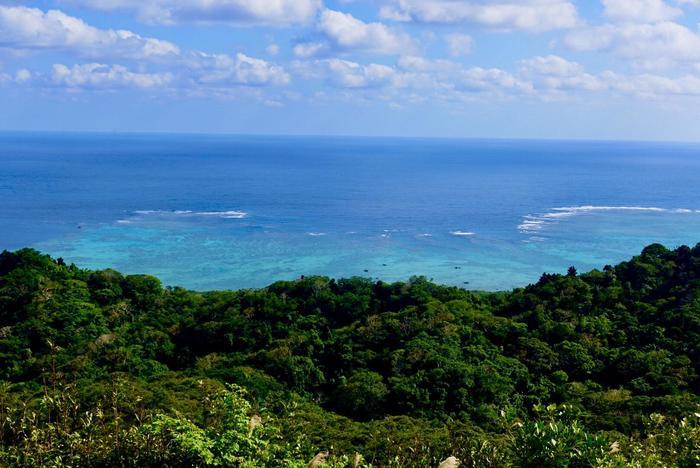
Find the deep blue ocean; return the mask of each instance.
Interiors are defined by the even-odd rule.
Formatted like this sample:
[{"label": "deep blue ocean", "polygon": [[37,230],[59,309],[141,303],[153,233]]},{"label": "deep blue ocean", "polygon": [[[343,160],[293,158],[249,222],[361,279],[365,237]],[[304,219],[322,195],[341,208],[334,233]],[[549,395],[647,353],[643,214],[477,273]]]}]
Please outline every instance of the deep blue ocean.
[{"label": "deep blue ocean", "polygon": [[362,276],[400,281],[422,274],[436,281],[476,289],[498,290],[535,282],[543,272],[564,272],[571,264],[584,271],[625,260],[653,241],[671,246],[700,243],[700,146],[689,144],[352,138],[0,133],[0,250],[31,246],[86,268],[114,268],[124,272],[157,274],[166,284],[199,289],[261,287],[281,279],[292,279],[301,275]]}]

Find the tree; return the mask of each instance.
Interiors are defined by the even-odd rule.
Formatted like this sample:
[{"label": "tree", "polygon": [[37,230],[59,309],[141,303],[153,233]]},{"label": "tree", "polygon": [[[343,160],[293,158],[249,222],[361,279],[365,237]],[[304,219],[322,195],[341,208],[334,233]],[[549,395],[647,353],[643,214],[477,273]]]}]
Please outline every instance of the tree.
[{"label": "tree", "polygon": [[357,419],[364,420],[375,416],[380,410],[384,404],[388,394],[388,390],[381,375],[375,372],[364,370],[354,372],[349,378],[342,380],[334,394],[333,406],[337,408],[343,413],[351,416]]}]

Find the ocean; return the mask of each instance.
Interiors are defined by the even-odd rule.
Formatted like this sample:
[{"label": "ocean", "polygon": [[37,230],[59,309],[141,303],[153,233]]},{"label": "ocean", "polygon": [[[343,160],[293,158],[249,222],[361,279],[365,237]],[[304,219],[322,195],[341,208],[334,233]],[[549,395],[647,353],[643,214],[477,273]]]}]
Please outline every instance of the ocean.
[{"label": "ocean", "polygon": [[482,290],[501,290],[536,282],[543,272],[564,273],[571,265],[583,272],[635,256],[647,244],[658,242],[671,247],[700,242],[700,145],[675,143],[362,138],[104,134],[0,133],[0,250],[32,247],[90,269],[112,268],[128,273],[145,273],[159,276],[165,283],[199,290],[253,288],[303,275],[362,276],[394,281],[421,274],[438,282]]}]

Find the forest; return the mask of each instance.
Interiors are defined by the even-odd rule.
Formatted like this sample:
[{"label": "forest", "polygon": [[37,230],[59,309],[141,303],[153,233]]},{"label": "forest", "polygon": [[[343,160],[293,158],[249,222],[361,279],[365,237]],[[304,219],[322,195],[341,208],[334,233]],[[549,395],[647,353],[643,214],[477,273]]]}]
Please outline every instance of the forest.
[{"label": "forest", "polygon": [[0,253],[0,466],[53,466],[413,467],[605,467],[700,466],[700,245],[672,250],[655,243],[630,260],[585,273],[543,274],[537,283],[507,292],[480,292],[435,284],[420,276],[397,284],[364,278],[305,277],[255,290],[196,292],[177,287],[164,287],[155,276],[122,274],[113,270],[90,271],[30,249]]}]

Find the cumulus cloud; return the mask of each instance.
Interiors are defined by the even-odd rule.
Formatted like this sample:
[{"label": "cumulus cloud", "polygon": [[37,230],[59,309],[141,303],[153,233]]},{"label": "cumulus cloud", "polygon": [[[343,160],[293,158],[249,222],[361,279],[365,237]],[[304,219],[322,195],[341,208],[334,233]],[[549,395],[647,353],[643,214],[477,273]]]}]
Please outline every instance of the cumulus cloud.
[{"label": "cumulus cloud", "polygon": [[323,80],[337,88],[367,92],[379,92],[383,99],[391,99],[398,103],[411,102],[421,95],[423,99],[450,105],[477,100],[518,99],[556,100],[580,97],[582,92],[590,97],[593,93],[605,96],[631,96],[644,99],[657,99],[675,96],[690,97],[700,97],[700,76],[690,74],[677,77],[669,77],[645,73],[628,75],[609,71],[595,73],[587,71],[583,65],[555,55],[533,57],[520,61],[518,69],[513,73],[497,68],[467,67],[450,60],[433,60],[419,56],[402,56],[394,66],[374,64],[363,64],[347,60],[331,59],[296,62],[292,68],[295,73],[309,80]]},{"label": "cumulus cloud", "polygon": [[[233,56],[222,54],[210,54],[189,50],[183,51],[170,42],[144,37],[129,31],[96,28],[77,18],[56,10],[44,12],[36,8],[0,6],[0,47],[17,51],[65,51],[77,56],[100,61],[70,66],[56,64],[51,73],[50,85],[74,88],[111,89],[131,87],[140,89],[160,87],[167,84],[173,86],[237,86],[242,85],[251,87],[283,85],[289,83],[289,76],[283,67],[240,53]],[[140,72],[134,72],[122,65],[109,65],[107,61],[114,58],[136,61]],[[26,71],[10,79],[14,82],[33,81]],[[142,70],[150,65],[163,70],[156,72],[146,72]]]},{"label": "cumulus cloud", "polygon": [[24,84],[28,83],[34,79],[35,74],[25,68],[21,68],[17,70],[13,73],[8,73],[3,71],[1,62],[0,64],[0,85],[7,84]]},{"label": "cumulus cloud", "polygon": [[308,58],[318,56],[329,52],[329,44],[322,42],[301,42],[293,46],[293,52],[296,57],[301,58]]},{"label": "cumulus cloud", "polygon": [[445,37],[450,55],[456,57],[467,55],[472,51],[473,41],[471,36],[465,34],[457,33],[452,33],[454,34],[449,34]]},{"label": "cumulus cloud", "polygon": [[336,88],[363,90],[377,90],[384,94],[390,93],[401,102],[408,100],[416,100],[417,96],[427,99],[446,102],[484,97],[493,97],[526,94],[532,91],[531,86],[526,82],[503,70],[495,68],[465,67],[459,63],[447,60],[432,60],[418,56],[401,56],[394,66],[379,64],[362,64],[348,60],[328,59],[296,62],[293,68],[294,72],[308,80],[324,80]]},{"label": "cumulus cloud", "polygon": [[546,92],[550,91],[556,94],[563,91],[601,91],[607,88],[606,83],[598,77],[586,72],[584,67],[578,63],[570,61],[556,55],[548,55],[522,60],[520,64],[520,76],[531,81],[535,89]]},{"label": "cumulus cloud", "polygon": [[33,74],[28,70],[26,68],[22,68],[17,71],[14,78],[17,83],[24,83],[28,82],[33,78]]},{"label": "cumulus cloud", "polygon": [[324,80],[335,87],[360,89],[361,88],[382,88],[398,86],[401,77],[395,68],[386,65],[376,64],[362,64],[352,61],[333,58],[309,61],[296,61],[293,67],[296,73],[306,79]]},{"label": "cumulus cloud", "polygon": [[[139,2],[132,0],[61,0],[88,3],[97,9],[127,9],[158,23],[191,21],[245,24],[285,24],[315,20],[305,40],[297,42],[293,49],[296,61],[282,65],[241,53],[228,54],[182,49],[170,42],[141,36],[130,31],[93,27],[80,19],[56,10],[45,11],[21,6],[0,6],[0,48],[21,52],[44,51],[48,58],[64,52],[88,63],[66,64],[62,53],[51,70],[31,71],[18,62],[0,74],[0,81],[6,85],[94,90],[147,89],[181,90],[185,95],[220,96],[255,95],[264,105],[279,106],[287,99],[265,87],[287,86],[294,75],[316,82],[316,90],[346,96],[385,99],[397,105],[424,100],[450,105],[478,99],[535,99],[566,98],[594,93],[654,99],[663,96],[700,96],[700,33],[671,20],[678,17],[682,9],[700,0],[602,0],[608,24],[589,26],[579,24],[575,8],[570,0],[384,0],[383,17],[419,23],[472,24],[500,30],[544,31],[559,28],[572,28],[563,34],[562,44],[575,51],[607,51],[646,68],[643,73],[624,74],[616,71],[587,71],[585,66],[557,55],[542,55],[499,66],[468,66],[455,59],[437,59],[420,55],[422,47],[398,25],[364,21],[348,13],[323,8],[320,0],[267,0],[198,0]],[[451,30],[434,36],[452,57],[461,57],[471,52],[472,37]],[[261,45],[270,61],[281,51],[270,34]],[[365,54],[394,55],[397,61],[374,63],[357,58]],[[671,77],[652,73],[651,67],[671,66],[683,64]],[[229,16],[213,14],[218,7],[226,8]]]},{"label": "cumulus cloud", "polygon": [[367,23],[360,20],[348,13],[326,9],[321,14],[318,20],[317,29],[320,36],[317,40],[301,42],[295,46],[294,52],[297,57],[310,57],[334,52],[363,51],[382,54],[398,54],[403,53],[414,48],[413,42],[408,35],[396,31],[379,22]]},{"label": "cumulus cloud", "polygon": [[628,75],[610,71],[606,71],[596,74],[587,72],[583,66],[575,62],[569,61],[561,57],[551,55],[531,58],[521,61],[520,72],[521,78],[530,80],[538,95],[545,99],[552,97],[561,97],[567,95],[576,96],[578,91],[595,92],[605,92],[623,95],[628,95],[645,99],[657,99],[662,97],[677,96],[695,97],[700,95],[700,77],[693,75],[686,75],[678,77],[669,77],[645,73]]},{"label": "cumulus cloud", "polygon": [[637,65],[650,68],[668,66],[678,62],[692,62],[700,60],[700,35],[684,26],[677,23],[665,21],[651,24],[637,24],[633,23],[615,24],[610,24],[579,29],[566,35],[564,43],[573,50],[582,51],[608,50],[622,57],[636,61]]},{"label": "cumulus cloud", "polygon": [[260,59],[253,58],[241,53],[233,57],[221,54],[209,55],[200,53],[192,55],[182,62],[180,67],[171,71],[154,72],[134,71],[125,66],[117,64],[91,63],[77,64],[70,66],[62,64],[54,64],[50,73],[44,74],[21,69],[16,72],[14,77],[3,73],[3,81],[18,83],[32,83],[39,87],[66,88],[76,90],[116,90],[129,88],[136,89],[176,89],[202,95],[210,94],[215,97],[218,92],[235,87],[247,87],[251,89],[267,86],[286,85],[290,79],[289,74],[282,68]]},{"label": "cumulus cloud", "polygon": [[319,28],[322,33],[339,48],[370,50],[387,53],[395,53],[404,51],[411,46],[410,39],[405,35],[393,31],[382,23],[365,23],[346,13],[326,9],[322,14],[319,23]]},{"label": "cumulus cloud", "polygon": [[683,11],[678,8],[673,7],[662,0],[602,0],[605,15],[614,20],[620,21],[644,23],[648,23],[671,20],[681,15]]},{"label": "cumulus cloud", "polygon": [[253,86],[278,85],[284,85],[290,82],[289,74],[281,67],[261,59],[250,57],[240,52],[234,57],[222,54],[211,55],[199,53],[191,60],[190,64],[195,72],[196,80],[203,84],[214,85],[222,85],[229,84]]},{"label": "cumulus cloud", "polygon": [[265,50],[267,54],[271,56],[275,56],[279,54],[280,50],[280,46],[278,44],[272,43],[267,46]]},{"label": "cumulus cloud", "polygon": [[489,28],[505,30],[546,31],[574,27],[578,22],[577,10],[570,0],[388,0],[379,12],[383,18],[397,21],[446,24],[469,23]]},{"label": "cumulus cloud", "polygon": [[322,5],[321,0],[66,0],[71,3],[84,7],[107,11],[122,10],[134,13],[141,21],[164,24],[187,23],[219,23],[239,25],[285,25],[311,22]]},{"label": "cumulus cloud", "polygon": [[521,61],[521,69],[525,74],[536,75],[544,75],[565,77],[580,74],[584,70],[583,66],[575,62],[569,61],[561,57],[552,55],[546,56],[539,56]]},{"label": "cumulus cloud", "polygon": [[432,60],[417,56],[402,57],[398,63],[398,68],[403,74],[398,82],[406,87],[420,90],[425,93],[433,93],[431,98],[444,101],[455,100],[465,100],[465,96],[490,98],[511,97],[546,100],[568,98],[580,96],[582,92],[587,93],[626,95],[646,99],[654,99],[671,96],[700,96],[700,76],[690,75],[671,77],[649,74],[626,75],[609,71],[597,73],[588,72],[583,65],[555,55],[546,55],[521,60],[515,73],[496,68],[464,67],[460,64],[449,60]]},{"label": "cumulus cloud", "polygon": [[0,6],[0,47],[23,51],[49,49],[70,51],[84,57],[115,57],[137,59],[150,59],[174,56],[180,52],[177,46],[169,42],[152,38],[146,38],[127,30],[100,29],[89,25],[80,19],[56,10],[43,11],[38,9],[19,6]]},{"label": "cumulus cloud", "polygon": [[330,73],[331,80],[340,86],[352,88],[379,87],[392,84],[397,76],[395,70],[389,66],[376,64],[362,65],[348,61],[336,59],[330,59],[324,63]]},{"label": "cumulus cloud", "polygon": [[436,99],[447,101],[456,95],[500,95],[526,93],[531,90],[529,84],[502,70],[495,68],[465,67],[458,63],[447,60],[432,60],[417,56],[401,56],[395,66],[380,64],[361,64],[356,62],[334,58],[330,59],[297,62],[294,67],[295,72],[306,79],[323,79],[335,87],[354,89],[376,89],[398,91],[407,93],[420,92],[426,96],[430,95]]},{"label": "cumulus cloud", "polygon": [[657,99],[661,97],[677,96],[692,97],[700,97],[700,77],[692,75],[686,75],[679,77],[670,77],[648,74],[644,74],[633,76],[625,76],[621,74],[613,72],[607,72],[602,75],[611,90],[626,94],[633,95],[637,97],[649,99]]},{"label": "cumulus cloud", "polygon": [[527,93],[532,90],[531,84],[516,77],[510,73],[497,68],[491,68],[474,67],[463,70],[454,77],[454,84],[459,90],[473,91],[508,92]]},{"label": "cumulus cloud", "polygon": [[398,66],[403,70],[415,72],[428,72],[433,73],[437,72],[450,73],[460,69],[461,67],[458,63],[450,60],[438,59],[429,59],[422,56],[412,55],[404,55],[399,58],[398,62]]},{"label": "cumulus cloud", "polygon": [[51,79],[53,85],[71,88],[104,89],[135,88],[155,88],[167,86],[173,81],[173,76],[169,73],[138,73],[130,71],[125,67],[120,65],[108,65],[96,63],[88,63],[69,67],[62,64],[54,64]]},{"label": "cumulus cloud", "polygon": [[427,83],[432,88],[440,90],[457,90],[470,93],[488,93],[496,95],[528,93],[532,90],[531,84],[506,71],[498,68],[466,67],[459,63],[448,60],[432,60],[417,56],[405,56],[400,59],[398,64],[401,69],[408,72],[413,72],[410,82],[425,87]]}]

